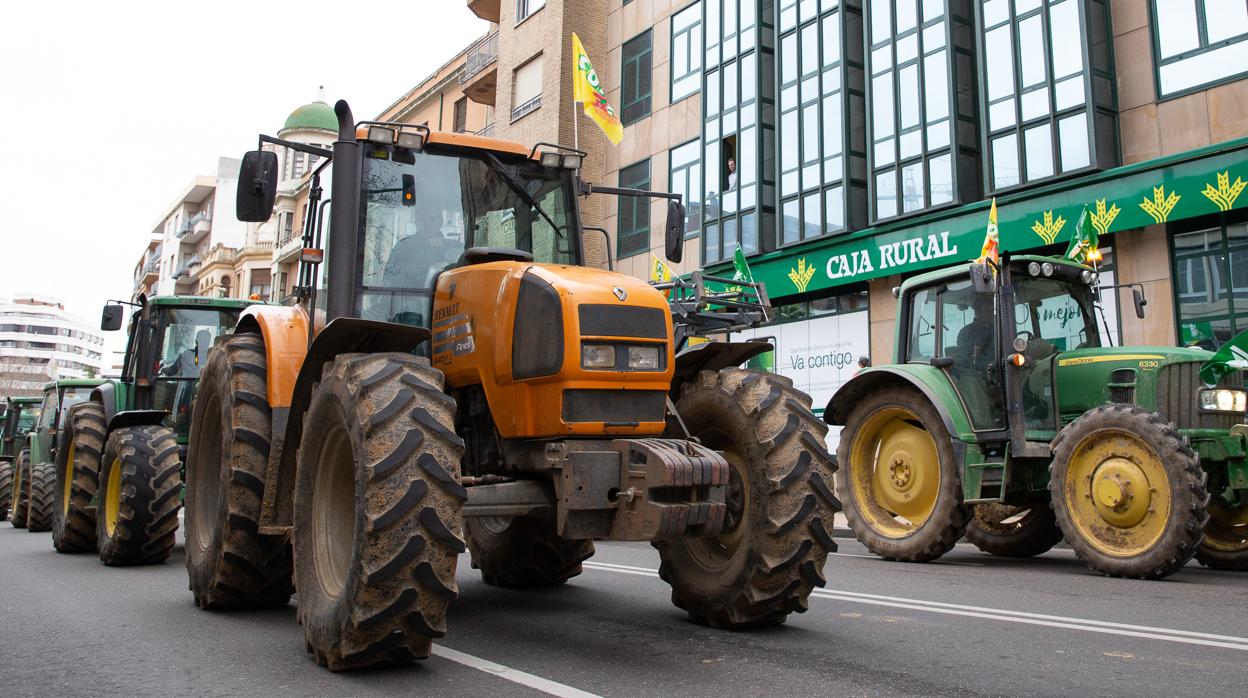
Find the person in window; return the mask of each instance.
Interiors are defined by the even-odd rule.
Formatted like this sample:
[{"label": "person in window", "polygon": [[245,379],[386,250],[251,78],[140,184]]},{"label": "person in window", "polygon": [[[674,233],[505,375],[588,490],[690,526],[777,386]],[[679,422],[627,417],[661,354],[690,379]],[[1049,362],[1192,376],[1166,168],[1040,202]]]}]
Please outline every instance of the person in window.
[{"label": "person in window", "polygon": [[960,353],[972,368],[979,370],[989,367],[993,363],[994,331],[993,323],[994,315],[993,297],[978,297],[974,302],[974,320],[959,331],[957,339],[957,347]]},{"label": "person in window", "polygon": [[212,335],[207,329],[202,329],[197,332],[194,346],[189,347],[176,356],[172,361],[165,364],[160,371],[161,375],[167,377],[193,378],[199,375],[200,369],[206,360],[208,350],[211,345]]},{"label": "person in window", "polygon": [[401,238],[395,243],[387,260],[383,273],[383,285],[388,288],[429,288],[436,273],[455,260],[449,257],[457,252],[452,241],[445,238],[442,231],[442,216],[440,210],[430,207],[418,206],[415,231],[411,234]]},{"label": "person in window", "polygon": [[737,183],[737,166],[735,158],[729,157],[727,161],[728,178],[727,190],[735,190]]}]

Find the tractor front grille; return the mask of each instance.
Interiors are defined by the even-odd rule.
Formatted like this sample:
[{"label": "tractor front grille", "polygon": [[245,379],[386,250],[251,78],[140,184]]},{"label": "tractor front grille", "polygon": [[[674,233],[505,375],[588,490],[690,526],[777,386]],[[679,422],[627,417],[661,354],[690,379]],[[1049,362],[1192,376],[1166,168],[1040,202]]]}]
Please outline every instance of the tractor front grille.
[{"label": "tractor front grille", "polygon": [[1109,396],[1111,403],[1134,404],[1135,395],[1136,371],[1128,368],[1115,370],[1110,374]]},{"label": "tractor front grille", "polygon": [[564,422],[602,422],[616,424],[636,424],[640,422],[664,422],[667,395],[666,391],[597,389],[570,389],[563,392],[562,414]]},{"label": "tractor front grille", "polygon": [[667,325],[664,313],[661,309],[637,306],[620,306],[597,304],[588,304],[579,306],[578,312],[581,334],[590,336],[631,337],[653,339],[665,339],[667,335]]},{"label": "tractor front grille", "polygon": [[[1244,415],[1225,413],[1215,413],[1201,412],[1198,408],[1198,391],[1204,387],[1198,376],[1200,362],[1186,362],[1162,367],[1159,372],[1157,386],[1157,411],[1181,429],[1196,429],[1229,430],[1233,426],[1244,421]],[[1217,386],[1222,388],[1243,389],[1243,375],[1237,372],[1225,377]]]}]

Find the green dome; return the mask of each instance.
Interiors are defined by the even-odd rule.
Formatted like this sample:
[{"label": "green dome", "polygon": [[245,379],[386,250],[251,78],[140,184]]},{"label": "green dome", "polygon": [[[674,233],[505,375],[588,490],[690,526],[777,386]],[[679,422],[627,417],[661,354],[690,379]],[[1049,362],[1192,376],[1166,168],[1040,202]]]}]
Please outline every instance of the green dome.
[{"label": "green dome", "polygon": [[318,129],[332,131],[336,131],[338,127],[337,119],[333,109],[323,101],[317,101],[299,107],[290,114],[284,123],[283,130],[300,129]]}]

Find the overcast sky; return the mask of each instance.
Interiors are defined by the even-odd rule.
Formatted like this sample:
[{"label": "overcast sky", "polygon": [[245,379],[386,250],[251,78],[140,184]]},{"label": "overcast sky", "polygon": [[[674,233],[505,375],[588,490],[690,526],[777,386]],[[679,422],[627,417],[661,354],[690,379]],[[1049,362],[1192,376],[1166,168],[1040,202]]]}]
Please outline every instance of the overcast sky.
[{"label": "overcast sky", "polygon": [[[328,102],[347,98],[357,119],[372,118],[487,30],[488,24],[471,14],[464,0],[371,0],[367,3],[277,0],[107,3],[95,1],[4,3],[0,8],[0,244],[0,297],[33,292],[61,297],[69,310],[95,323],[105,299],[130,297],[133,269],[158,218],[196,174],[211,174],[220,155],[236,157],[255,146],[258,131],[275,134],[292,109],[316,98],[318,85],[325,85]],[[108,337],[109,348],[123,348],[122,331]]]}]

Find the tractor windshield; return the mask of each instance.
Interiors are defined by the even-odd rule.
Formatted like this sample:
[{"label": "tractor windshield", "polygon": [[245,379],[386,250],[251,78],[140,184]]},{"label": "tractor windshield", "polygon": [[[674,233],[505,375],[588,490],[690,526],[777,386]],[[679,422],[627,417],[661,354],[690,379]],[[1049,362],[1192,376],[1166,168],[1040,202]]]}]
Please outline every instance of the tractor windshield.
[{"label": "tractor windshield", "polygon": [[61,397],[60,411],[57,426],[58,429],[64,428],[68,417],[69,408],[88,399],[93,389],[92,387],[76,386],[64,388]]},{"label": "tractor windshield", "polygon": [[580,258],[573,231],[571,170],[542,167],[532,160],[509,157],[505,162],[486,155],[450,155],[374,149],[366,154],[363,164],[363,224],[361,285],[358,310],[362,318],[427,326],[436,274],[454,265],[468,247],[504,247],[531,252],[536,262],[574,264]]},{"label": "tractor windshield", "polygon": [[16,427],[16,436],[21,437],[29,433],[34,426],[38,415],[38,411],[31,408],[34,406],[19,406],[13,408],[18,411],[18,419]]},{"label": "tractor windshield", "polygon": [[158,361],[151,408],[169,412],[170,418],[168,425],[180,435],[189,433],[190,411],[200,372],[206,362],[208,351],[220,336],[229,332],[237,322],[240,310],[234,309],[193,308],[162,308],[159,323],[164,329]]}]

